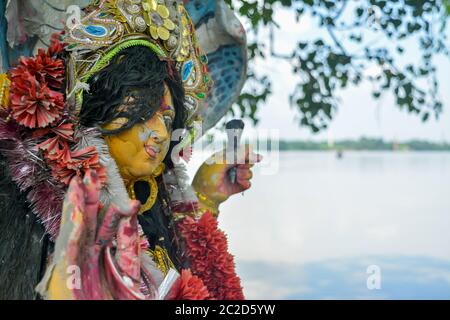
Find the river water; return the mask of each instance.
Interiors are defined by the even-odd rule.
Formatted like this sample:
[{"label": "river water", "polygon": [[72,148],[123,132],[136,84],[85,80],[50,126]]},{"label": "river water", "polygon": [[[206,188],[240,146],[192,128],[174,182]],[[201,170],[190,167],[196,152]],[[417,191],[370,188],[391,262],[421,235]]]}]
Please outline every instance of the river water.
[{"label": "river water", "polygon": [[253,187],[242,195],[236,195],[221,206],[220,226],[229,236],[230,251],[234,254],[247,298],[252,299],[381,299],[450,298],[450,153],[380,152],[346,152],[340,160],[334,152],[281,152],[275,170],[254,169]]}]

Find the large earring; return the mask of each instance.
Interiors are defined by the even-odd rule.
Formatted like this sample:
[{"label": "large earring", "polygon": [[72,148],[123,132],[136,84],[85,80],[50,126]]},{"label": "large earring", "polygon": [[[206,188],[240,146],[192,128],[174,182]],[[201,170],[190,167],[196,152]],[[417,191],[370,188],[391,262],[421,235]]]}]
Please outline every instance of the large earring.
[{"label": "large earring", "polygon": [[150,194],[147,200],[141,207],[139,211],[139,215],[151,209],[155,203],[157,198],[158,192],[158,185],[156,179],[159,176],[164,172],[165,168],[164,163],[161,163],[150,176],[137,179],[133,181],[128,185],[127,190],[129,195],[132,199],[136,199],[134,188],[134,184],[138,181],[144,181],[148,183],[150,190]]}]

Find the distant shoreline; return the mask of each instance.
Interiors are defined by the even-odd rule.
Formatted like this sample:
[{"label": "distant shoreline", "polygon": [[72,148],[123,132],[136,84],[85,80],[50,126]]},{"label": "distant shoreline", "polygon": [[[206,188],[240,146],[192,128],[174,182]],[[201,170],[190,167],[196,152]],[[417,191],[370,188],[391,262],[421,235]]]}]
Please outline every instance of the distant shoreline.
[{"label": "distant shoreline", "polygon": [[315,141],[293,141],[281,140],[279,143],[279,150],[282,151],[434,151],[441,152],[450,151],[450,144],[446,143],[436,143],[423,140],[412,140],[404,142],[388,142],[381,139],[361,138],[358,140],[342,140],[331,143],[323,141],[313,142]]}]

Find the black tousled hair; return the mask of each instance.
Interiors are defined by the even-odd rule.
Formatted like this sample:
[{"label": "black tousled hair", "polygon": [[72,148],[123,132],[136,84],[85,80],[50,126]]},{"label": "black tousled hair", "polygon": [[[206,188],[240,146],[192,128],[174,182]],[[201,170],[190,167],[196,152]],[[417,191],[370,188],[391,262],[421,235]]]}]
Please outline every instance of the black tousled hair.
[{"label": "black tousled hair", "polygon": [[[88,82],[90,86],[89,92],[83,92],[83,103],[80,113],[80,123],[87,127],[98,127],[102,134],[109,135],[117,134],[126,130],[138,123],[144,122],[151,118],[159,108],[164,92],[164,83],[168,86],[171,93],[176,114],[172,129],[184,128],[184,124],[186,120],[186,113],[184,107],[184,90],[180,76],[169,61],[161,61],[150,48],[139,46],[133,46],[122,51],[113,58],[109,65],[94,75]],[[100,127],[118,118],[125,118],[129,120],[121,127],[114,130],[105,130]]]}]

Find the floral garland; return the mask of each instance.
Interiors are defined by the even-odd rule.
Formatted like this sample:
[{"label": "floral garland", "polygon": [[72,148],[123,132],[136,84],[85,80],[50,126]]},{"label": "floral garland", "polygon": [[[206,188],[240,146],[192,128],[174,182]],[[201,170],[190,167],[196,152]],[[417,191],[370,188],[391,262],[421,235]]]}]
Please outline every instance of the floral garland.
[{"label": "floral garland", "polygon": [[11,171],[12,178],[22,191],[29,191],[27,198],[32,207],[33,211],[41,220],[50,236],[55,239],[59,232],[60,213],[62,209],[64,195],[71,178],[76,175],[83,176],[88,169],[96,170],[103,184],[106,179],[106,169],[100,165],[98,152],[95,147],[78,148],[78,143],[80,134],[74,131],[74,122],[71,117],[62,92],[65,75],[65,67],[64,60],[59,58],[65,47],[59,40],[59,35],[55,34],[51,40],[51,44],[47,51],[40,48],[36,57],[21,57],[17,66],[11,69],[8,75],[11,82],[9,90],[9,105],[4,109],[0,109],[0,141],[4,142],[0,149],[6,155]]},{"label": "floral garland", "polygon": [[87,169],[95,169],[103,184],[106,178],[105,169],[100,166],[98,155],[94,146],[78,150],[71,150],[70,144],[76,142],[74,135],[73,124],[65,107],[64,95],[60,92],[63,84],[65,71],[64,60],[58,58],[58,54],[62,53],[64,46],[55,35],[48,50],[39,49],[37,57],[20,58],[19,65],[10,71],[11,83],[10,93],[11,97],[11,116],[18,124],[30,129],[38,128],[31,133],[36,139],[47,135],[48,139],[38,145],[39,150],[43,151],[44,158],[51,169],[53,176],[56,180],[68,185],[72,177],[76,175],[82,176]]},{"label": "floral garland", "polygon": [[207,288],[211,299],[226,300],[245,300],[239,277],[236,274],[235,269],[234,258],[228,251],[227,239],[225,233],[219,229],[217,220],[208,210],[201,218],[195,219],[188,216],[178,222],[178,229],[185,243],[185,256],[189,260],[193,274],[199,277],[203,282]]}]

